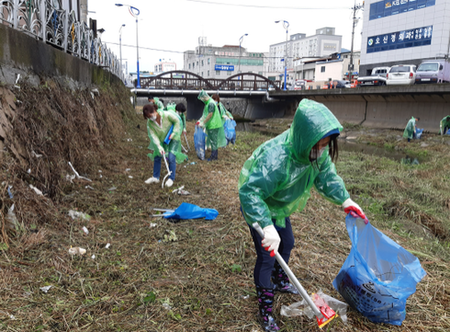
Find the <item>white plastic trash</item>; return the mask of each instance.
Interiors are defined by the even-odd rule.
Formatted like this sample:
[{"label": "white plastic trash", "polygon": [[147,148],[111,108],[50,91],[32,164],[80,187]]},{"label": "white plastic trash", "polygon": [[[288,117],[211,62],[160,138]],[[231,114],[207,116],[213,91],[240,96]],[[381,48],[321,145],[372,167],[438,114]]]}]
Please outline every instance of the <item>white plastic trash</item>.
[{"label": "white plastic trash", "polygon": [[83,226],[82,229],[87,236],[89,233],[89,231],[86,226]]},{"label": "white plastic trash", "polygon": [[105,246],[105,249],[109,249],[109,248],[111,244],[109,243],[108,242]]},{"label": "white plastic trash", "polygon": [[48,293],[48,291],[54,286],[50,285],[49,286],[45,286],[40,288],[40,290],[44,292],[44,293]]},{"label": "white plastic trash", "polygon": [[74,247],[69,249],[69,253],[71,256],[78,255],[82,256],[83,255],[86,253],[86,249],[78,247]]}]

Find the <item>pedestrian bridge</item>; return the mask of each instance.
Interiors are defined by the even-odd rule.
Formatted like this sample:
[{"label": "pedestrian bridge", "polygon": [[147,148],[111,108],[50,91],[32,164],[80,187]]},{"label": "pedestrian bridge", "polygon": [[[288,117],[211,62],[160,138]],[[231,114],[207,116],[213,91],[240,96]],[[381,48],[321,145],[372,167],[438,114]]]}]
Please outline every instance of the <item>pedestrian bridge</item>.
[{"label": "pedestrian bridge", "polygon": [[141,89],[170,90],[175,90],[179,91],[183,90],[212,90],[229,91],[233,90],[238,91],[267,91],[271,90],[278,91],[280,90],[280,81],[273,81],[261,75],[253,73],[242,73],[231,76],[226,79],[204,78],[194,73],[186,71],[169,71],[153,77],[145,77],[140,80]]},{"label": "pedestrian bridge", "polygon": [[[223,103],[232,113],[248,119],[279,117],[287,115],[293,115],[300,101],[304,98],[311,99],[324,104],[335,114],[339,121],[379,128],[404,128],[407,122],[412,116],[419,117],[418,127],[430,131],[437,132],[439,128],[439,121],[445,116],[450,115],[450,84],[430,84],[406,86],[386,86],[345,89],[284,91],[279,88],[272,89],[269,84],[274,83],[257,74],[247,73],[233,76],[226,80],[210,80],[199,77],[195,80],[190,76],[178,78],[176,73],[183,73],[178,71],[166,76],[157,76],[140,81],[145,88],[131,90],[139,97],[165,97],[181,97],[185,98],[188,106],[188,119],[195,119],[201,116],[203,105],[197,98],[200,89],[204,89],[211,95],[215,93],[219,94]],[[191,75],[198,76],[188,72],[183,72]]]}]

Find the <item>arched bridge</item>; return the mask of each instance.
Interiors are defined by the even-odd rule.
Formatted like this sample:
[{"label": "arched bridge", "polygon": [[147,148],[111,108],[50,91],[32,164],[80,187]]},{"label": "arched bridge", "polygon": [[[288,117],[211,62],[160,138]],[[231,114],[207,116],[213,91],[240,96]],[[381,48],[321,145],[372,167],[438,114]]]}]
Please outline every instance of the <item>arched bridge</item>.
[{"label": "arched bridge", "polygon": [[153,77],[145,77],[140,80],[141,88],[146,89],[186,90],[232,90],[255,91],[280,91],[280,81],[272,81],[261,75],[253,73],[242,73],[231,76],[226,79],[208,79],[191,72],[185,71],[169,71]]}]

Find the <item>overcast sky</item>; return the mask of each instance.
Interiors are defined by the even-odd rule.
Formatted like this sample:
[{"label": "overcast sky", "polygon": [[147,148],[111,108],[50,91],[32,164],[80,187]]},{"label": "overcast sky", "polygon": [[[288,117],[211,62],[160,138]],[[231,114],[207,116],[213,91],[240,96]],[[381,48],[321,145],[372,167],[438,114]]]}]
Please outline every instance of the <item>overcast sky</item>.
[{"label": "overcast sky", "polygon": [[[161,59],[171,60],[177,62],[177,69],[183,69],[183,51],[194,50],[201,35],[207,37],[207,44],[214,46],[239,45],[239,38],[246,33],[242,46],[253,52],[268,52],[271,44],[285,41],[286,35],[281,23],[275,24],[276,19],[289,21],[289,35],[296,33],[304,33],[308,36],[315,34],[316,29],[324,27],[335,27],[337,35],[342,35],[342,48],[351,49],[352,14],[353,0],[321,0],[309,1],[287,0],[128,0],[124,3],[119,0],[90,0],[88,6],[88,17],[97,20],[97,28],[105,29],[101,39],[119,57],[119,29],[122,24],[126,25],[122,30],[122,61],[128,61],[128,71],[136,71],[136,23],[126,7],[117,7],[114,3],[121,3],[133,6],[140,10],[139,21],[139,53],[141,70],[153,71],[154,65]],[[361,34],[362,20],[356,26],[354,50],[361,50]],[[360,10],[356,16],[361,18],[363,14]]]}]

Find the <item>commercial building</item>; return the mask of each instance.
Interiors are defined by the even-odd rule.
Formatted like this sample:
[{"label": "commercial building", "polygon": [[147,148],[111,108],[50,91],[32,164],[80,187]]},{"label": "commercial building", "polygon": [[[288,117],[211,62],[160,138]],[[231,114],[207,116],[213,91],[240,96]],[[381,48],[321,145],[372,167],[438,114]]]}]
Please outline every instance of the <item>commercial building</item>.
[{"label": "commercial building", "polygon": [[325,27],[316,30],[316,34],[311,36],[307,36],[303,33],[299,33],[291,35],[287,42],[285,41],[276,44],[270,45],[269,58],[269,71],[275,72],[284,73],[284,58],[287,50],[287,70],[293,72],[294,61],[295,59],[304,58],[324,57],[336,52],[340,52],[341,48],[342,36],[338,35],[335,35],[335,28],[331,27]]},{"label": "commercial building", "polygon": [[205,78],[212,78],[225,79],[240,72],[249,72],[264,75],[267,73],[268,64],[264,52],[250,52],[245,48],[233,45],[226,45],[222,47],[216,47],[209,45],[198,45],[194,51],[184,51],[184,70],[197,74]]},{"label": "commercial building", "polygon": [[418,64],[425,59],[432,59],[438,57],[448,57],[450,44],[450,0],[366,0],[364,6],[361,55],[361,75],[369,74],[372,68],[380,66],[391,66],[397,64]]},{"label": "commercial building", "polygon": [[160,74],[164,72],[177,70],[177,68],[176,63],[172,61],[169,58],[169,62],[164,59],[159,59],[158,63],[155,64],[154,69],[154,74],[156,75]]}]

